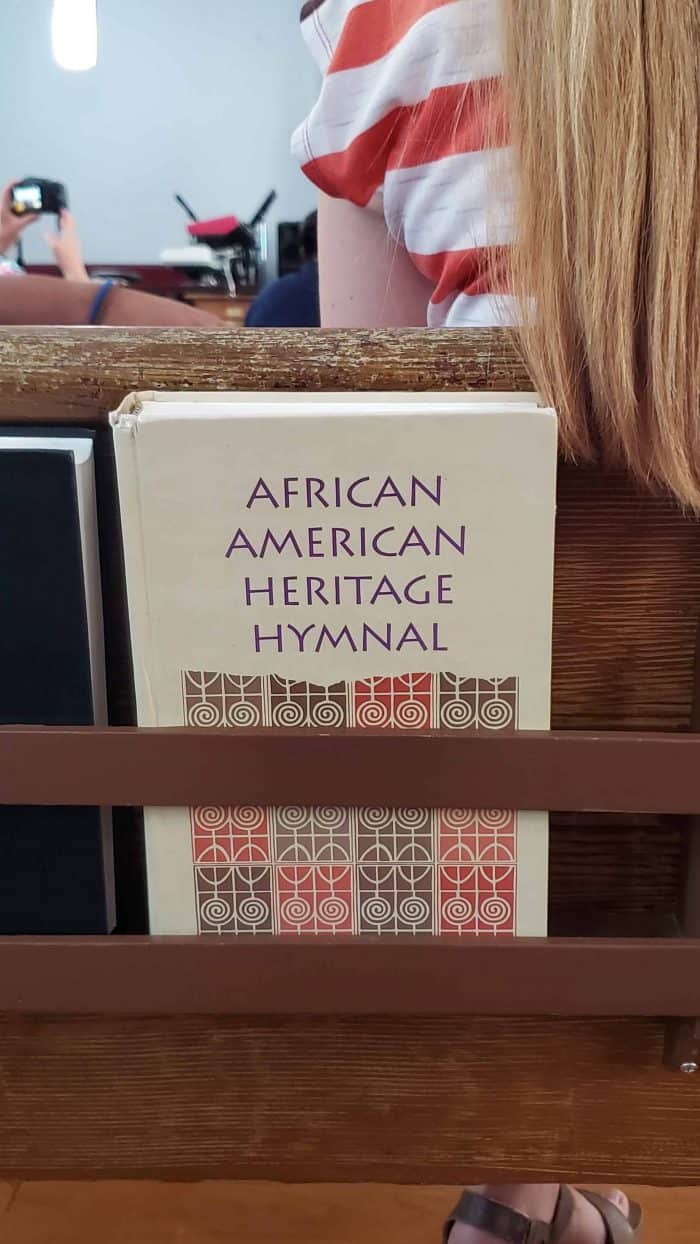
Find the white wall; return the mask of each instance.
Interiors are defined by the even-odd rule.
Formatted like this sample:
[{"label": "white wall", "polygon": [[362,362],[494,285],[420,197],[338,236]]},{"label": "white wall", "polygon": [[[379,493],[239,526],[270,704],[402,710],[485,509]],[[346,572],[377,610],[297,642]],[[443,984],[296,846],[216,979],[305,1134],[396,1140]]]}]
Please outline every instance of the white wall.
[{"label": "white wall", "polygon": [[[185,243],[185,218],[171,196],[178,190],[202,217],[233,212],[247,220],[271,187],[281,196],[270,217],[272,242],[278,219],[299,219],[314,206],[314,191],[295,166],[289,153],[290,132],[311,106],[318,88],[318,73],[302,41],[298,24],[300,0],[99,0],[100,58],[97,69],[76,75],[59,69],[52,60],[50,42],[51,0],[0,0],[0,179],[4,182],[30,174],[65,181],[89,262],[157,262],[162,247]],[[40,223],[29,232],[25,255],[30,262],[48,261]]]}]

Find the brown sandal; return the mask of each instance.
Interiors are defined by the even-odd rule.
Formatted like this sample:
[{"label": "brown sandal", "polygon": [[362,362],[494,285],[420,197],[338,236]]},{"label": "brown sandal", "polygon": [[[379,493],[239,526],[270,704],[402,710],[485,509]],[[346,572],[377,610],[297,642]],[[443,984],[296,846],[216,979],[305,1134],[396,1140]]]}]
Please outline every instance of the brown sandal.
[{"label": "brown sandal", "polygon": [[[512,1209],[474,1193],[465,1192],[445,1226],[443,1241],[447,1244],[454,1224],[460,1223],[479,1229],[508,1244],[559,1244],[573,1214],[574,1200],[571,1188],[562,1185],[553,1220],[548,1224],[532,1220]],[[581,1190],[581,1195],[600,1212],[607,1229],[607,1244],[630,1244],[639,1238],[638,1234],[642,1215],[639,1205],[631,1204],[629,1219],[625,1217],[611,1202],[595,1193]]]}]

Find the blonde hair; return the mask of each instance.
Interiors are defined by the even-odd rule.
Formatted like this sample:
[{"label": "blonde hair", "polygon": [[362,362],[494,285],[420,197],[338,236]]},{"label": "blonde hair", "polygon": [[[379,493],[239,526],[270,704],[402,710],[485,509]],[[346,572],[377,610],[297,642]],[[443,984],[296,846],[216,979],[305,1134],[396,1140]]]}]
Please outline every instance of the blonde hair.
[{"label": "blonde hair", "polygon": [[523,307],[520,337],[535,383],[559,411],[562,449],[571,459],[624,467],[643,483],[669,488],[684,505],[700,511],[700,7],[695,0],[505,0],[506,102],[515,154],[515,244],[512,252],[510,282]]}]

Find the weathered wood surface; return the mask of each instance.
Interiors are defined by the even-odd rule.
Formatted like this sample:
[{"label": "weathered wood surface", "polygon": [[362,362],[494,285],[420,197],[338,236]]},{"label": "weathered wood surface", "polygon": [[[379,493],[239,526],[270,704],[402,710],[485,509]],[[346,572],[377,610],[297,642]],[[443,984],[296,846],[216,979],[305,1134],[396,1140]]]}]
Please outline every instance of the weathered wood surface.
[{"label": "weathered wood surface", "polygon": [[2,1019],[0,1029],[0,1178],[143,1177],[454,1183],[486,1177],[692,1184],[700,1182],[699,1082],[662,1070],[663,1025],[653,1020],[411,1019],[188,1019],[169,1017],[161,1019]]},{"label": "weathered wood surface", "polygon": [[103,420],[129,392],[136,390],[231,390],[328,391],[527,390],[532,388],[527,372],[518,356],[511,333],[501,330],[478,330],[467,335],[450,331],[354,332],[286,331],[127,329],[3,329],[0,335],[0,397],[4,419],[13,418],[40,418],[78,421],[90,419],[98,409]]},{"label": "weathered wood surface", "polygon": [[[510,333],[503,330],[359,333],[222,330],[14,329],[0,333],[0,421],[106,423],[108,413],[133,389],[202,390],[409,390],[413,391],[522,390],[532,387]],[[700,530],[696,521],[685,519],[668,500],[646,496],[624,479],[590,470],[562,469],[560,478],[555,603],[553,726],[567,728],[638,726],[647,729],[687,729],[692,690],[692,653],[700,610]]]}]

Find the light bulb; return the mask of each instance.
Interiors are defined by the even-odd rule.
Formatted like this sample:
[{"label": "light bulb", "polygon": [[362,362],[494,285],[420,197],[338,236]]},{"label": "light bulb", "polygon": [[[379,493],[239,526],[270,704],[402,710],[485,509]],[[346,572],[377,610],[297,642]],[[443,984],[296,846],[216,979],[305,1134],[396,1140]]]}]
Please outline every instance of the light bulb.
[{"label": "light bulb", "polygon": [[98,54],[97,11],[97,0],[54,0],[52,16],[52,46],[54,59],[61,68],[71,71],[85,71],[96,67]]}]

